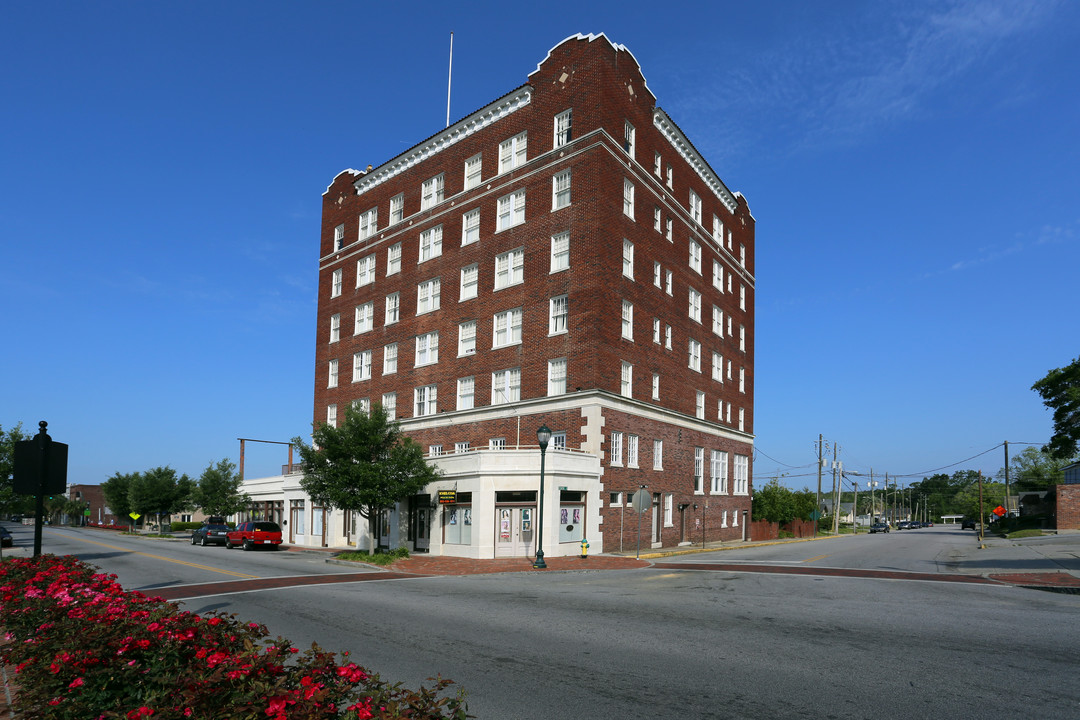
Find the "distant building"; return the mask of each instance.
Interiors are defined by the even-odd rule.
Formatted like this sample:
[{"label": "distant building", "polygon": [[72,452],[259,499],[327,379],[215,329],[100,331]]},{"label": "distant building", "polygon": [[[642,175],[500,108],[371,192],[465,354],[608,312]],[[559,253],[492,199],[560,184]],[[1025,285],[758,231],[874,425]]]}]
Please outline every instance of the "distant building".
[{"label": "distant building", "polygon": [[[596,552],[634,546],[639,522],[630,495],[644,488],[651,502],[642,519],[644,546],[702,540],[739,539],[751,508],[754,389],[754,221],[744,197],[731,191],[653,96],[632,53],[601,35],[576,35],[558,44],[520,86],[379,166],[339,173],[324,193],[319,272],[314,421],[336,424],[349,403],[365,409],[381,403],[423,447],[444,478],[378,518],[379,544],[472,558],[534,555],[537,513],[543,513],[545,555],[578,554],[584,537]],[[294,475],[263,483],[259,502],[283,501],[288,541],[301,544],[363,543],[364,529],[357,520],[311,506]],[[535,432],[543,424],[554,432],[546,454],[544,507],[537,508],[541,458]],[[440,504],[439,491],[457,491]]]}]

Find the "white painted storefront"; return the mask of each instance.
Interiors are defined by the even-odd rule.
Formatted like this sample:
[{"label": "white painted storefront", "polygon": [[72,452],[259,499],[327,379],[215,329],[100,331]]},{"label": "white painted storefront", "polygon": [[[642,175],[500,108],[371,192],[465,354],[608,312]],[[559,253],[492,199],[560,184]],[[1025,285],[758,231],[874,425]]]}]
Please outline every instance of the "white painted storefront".
[{"label": "white painted storefront", "polygon": [[[476,450],[427,458],[442,471],[442,478],[425,488],[424,492],[383,511],[376,523],[376,542],[379,547],[469,558],[525,557],[535,555],[539,523],[540,448],[535,448]],[[597,454],[550,448],[546,451],[543,508],[543,549],[546,556],[579,555],[581,539],[587,539],[593,547],[603,547],[600,531],[601,467]],[[244,480],[242,487],[257,508],[280,507],[284,542],[294,546],[367,549],[367,520],[355,514],[315,506],[301,487],[300,473]],[[440,505],[440,491],[454,491],[453,497],[445,494]]]}]

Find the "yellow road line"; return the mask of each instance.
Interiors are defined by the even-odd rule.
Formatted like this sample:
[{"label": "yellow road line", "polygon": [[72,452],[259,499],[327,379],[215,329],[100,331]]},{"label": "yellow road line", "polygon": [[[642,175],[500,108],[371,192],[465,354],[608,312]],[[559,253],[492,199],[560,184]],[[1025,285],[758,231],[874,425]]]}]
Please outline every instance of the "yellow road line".
[{"label": "yellow road line", "polygon": [[816,556],[804,560],[803,563],[808,563],[823,559],[830,556],[827,554],[824,554]]},{"label": "yellow road line", "polygon": [[241,578],[256,578],[260,576],[230,571],[185,561],[178,560],[139,551],[135,551],[101,542],[75,537],[71,537],[71,539],[86,543],[97,545],[111,549],[140,555],[155,559],[228,575]]}]

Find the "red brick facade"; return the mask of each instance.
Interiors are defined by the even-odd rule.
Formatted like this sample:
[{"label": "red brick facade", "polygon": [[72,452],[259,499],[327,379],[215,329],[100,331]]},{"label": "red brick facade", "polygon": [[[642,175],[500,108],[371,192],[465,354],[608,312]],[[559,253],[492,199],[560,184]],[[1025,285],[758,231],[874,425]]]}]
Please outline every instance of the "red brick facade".
[{"label": "red brick facade", "polygon": [[1055,486],[1056,494],[1056,529],[1080,529],[1080,484],[1064,484]]},{"label": "red brick facade", "polygon": [[[342,417],[346,404],[363,399],[378,404],[386,393],[396,393],[396,416],[419,443],[453,453],[455,442],[486,449],[491,438],[505,438],[508,446],[535,444],[535,428],[542,423],[565,435],[567,448],[600,454],[603,490],[600,512],[605,551],[636,538],[636,513],[611,503],[612,495],[646,486],[673,509],[670,525],[659,518],[653,542],[700,541],[703,525],[708,539],[739,538],[750,507],[749,477],[743,494],[734,494],[735,456],[752,456],[754,372],[754,221],[743,196],[731,193],[657,104],[630,52],[600,36],[578,36],[560,43],[518,89],[394,159],[367,172],[347,171],[337,176],[324,194],[313,421],[326,422],[331,404]],[[492,403],[492,372],[520,368],[520,400],[507,404]],[[496,290],[496,257],[521,248],[523,281]],[[494,348],[496,314],[521,309],[521,341]],[[524,222],[498,231],[499,198],[524,191]],[[500,142],[527,133],[525,163],[500,174]],[[611,431],[639,437],[637,468],[629,467],[624,444],[621,465],[609,458]],[[432,384],[437,388],[436,414],[415,423],[414,389]],[[726,452],[728,487],[711,495],[709,465],[712,450]],[[440,279],[440,308],[418,315],[418,283]],[[438,331],[438,362],[416,367],[416,337]],[[548,361],[566,358],[566,394],[548,399]],[[420,234],[441,225],[442,254],[420,262]],[[550,301],[562,295],[568,299],[567,331],[550,333]],[[552,269],[552,236],[569,233],[569,269]],[[553,210],[555,175],[570,170],[570,205]],[[475,352],[458,357],[459,323],[476,321]],[[421,211],[423,182],[442,174],[443,199]],[[479,272],[476,298],[460,300],[462,269],[475,264]],[[463,214],[480,210],[479,240],[462,246]],[[457,380],[474,377],[474,407],[457,410]],[[353,353],[371,351],[371,378],[353,382]],[[373,328],[354,335],[356,307],[373,302]],[[556,147],[555,116],[572,110],[570,141]],[[482,153],[480,184],[466,191],[466,160]],[[374,282],[357,287],[360,260],[374,257]],[[705,468],[700,490],[694,487],[695,447],[703,448]],[[397,371],[383,374],[385,347],[397,342]],[[360,239],[361,214],[376,211],[375,233]],[[387,324],[387,295],[399,293],[399,321]],[[624,337],[623,302],[632,303],[632,340]],[[400,243],[400,271],[388,275],[390,248]],[[624,275],[624,241],[632,242],[632,279]],[[624,212],[624,182],[633,184],[632,218]],[[403,198],[403,219],[391,221],[391,198]],[[631,397],[624,397],[623,363],[632,365]],[[653,446],[663,440],[663,468],[654,470]],[[690,369],[690,341],[699,343],[699,369]],[[337,387],[329,387],[330,361],[338,362]],[[691,319],[691,290],[698,295],[699,317]],[[700,219],[692,216],[691,193],[700,199]],[[599,421],[576,406],[602,408]],[[339,317],[339,338],[331,342],[331,321]],[[722,356],[718,379],[713,379],[714,352]],[[633,126],[632,157],[626,141],[626,123]],[[343,247],[334,249],[338,226],[344,226]],[[714,263],[723,271],[714,287]],[[698,267],[690,266],[697,243]],[[333,286],[340,269],[340,294]],[[652,511],[642,521],[652,528]]]}]

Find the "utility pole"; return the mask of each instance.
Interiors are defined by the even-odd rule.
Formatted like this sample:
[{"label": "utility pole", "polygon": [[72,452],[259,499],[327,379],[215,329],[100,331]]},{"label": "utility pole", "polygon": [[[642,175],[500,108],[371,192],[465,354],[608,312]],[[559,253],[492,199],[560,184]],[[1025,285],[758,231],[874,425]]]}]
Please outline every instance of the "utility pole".
[{"label": "utility pole", "polygon": [[984,520],[983,499],[983,494],[982,473],[980,469],[978,474],[979,496],[979,536],[980,548],[982,548],[984,539],[983,524]]},{"label": "utility pole", "polygon": [[842,495],[840,484],[838,481],[838,473],[842,471],[838,460],[839,444],[834,442],[833,447],[834,456],[833,463],[833,478],[834,494],[833,517],[833,535],[839,535],[839,511],[840,499]]},{"label": "utility pole", "polygon": [[858,515],[857,503],[858,499],[858,482],[853,482],[854,490],[853,517],[853,535],[858,533],[857,523]]},{"label": "utility pole", "polygon": [[1008,441],[1004,441],[1004,453],[1005,463],[1004,467],[1005,489],[1005,499],[1006,517],[1012,516],[1009,511],[1010,507],[1009,497],[1010,499],[1009,484],[1009,462]]},{"label": "utility pole", "polygon": [[824,461],[823,454],[823,435],[819,433],[818,450],[817,488],[816,506],[815,509],[816,513],[814,529],[814,536],[817,537],[818,531],[818,522],[820,518],[821,506],[821,497],[822,469]]},{"label": "utility pole", "polygon": [[871,467],[870,472],[870,479],[871,499],[870,522],[872,526],[875,521],[874,517],[876,509],[875,503],[874,492],[875,483],[873,479],[873,470]]}]

